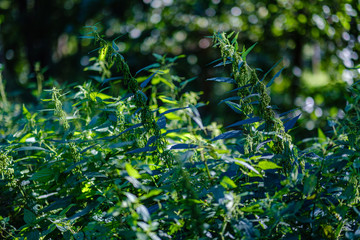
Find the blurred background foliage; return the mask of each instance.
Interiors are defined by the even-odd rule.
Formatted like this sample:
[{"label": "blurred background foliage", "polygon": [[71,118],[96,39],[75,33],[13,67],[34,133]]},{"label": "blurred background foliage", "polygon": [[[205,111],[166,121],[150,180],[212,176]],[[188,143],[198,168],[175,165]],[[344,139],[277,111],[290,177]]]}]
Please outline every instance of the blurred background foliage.
[{"label": "blurred background foliage", "polygon": [[346,87],[358,78],[359,71],[353,69],[359,62],[360,36],[360,0],[324,0],[320,1],[304,0],[195,0],[132,0],[0,0],[0,60],[3,70],[3,81],[6,81],[6,92],[9,99],[28,102],[36,102],[37,93],[42,89],[57,83],[66,84],[83,82],[89,78],[89,73],[82,70],[88,65],[95,45],[88,39],[80,37],[88,31],[83,26],[96,25],[105,38],[112,40],[120,36],[116,43],[121,53],[125,55],[133,73],[142,68],[155,62],[153,53],[170,56],[185,55],[176,68],[177,74],[187,79],[195,76],[199,77],[188,86],[194,90],[203,92],[202,100],[210,104],[201,110],[205,122],[216,120],[225,124],[233,122],[236,116],[231,117],[226,107],[214,107],[232,86],[228,84],[207,82],[206,78],[228,74],[207,64],[219,57],[217,51],[212,48],[212,39],[207,37],[218,31],[239,31],[239,43],[249,48],[254,42],[259,42],[248,58],[249,64],[266,72],[275,62],[282,60],[273,74],[284,67],[284,71],[272,87],[273,102],[283,111],[297,107],[303,111],[303,120],[296,131],[301,132],[301,138],[320,127],[326,127],[328,117],[342,117],[345,103],[343,96],[346,91]]}]

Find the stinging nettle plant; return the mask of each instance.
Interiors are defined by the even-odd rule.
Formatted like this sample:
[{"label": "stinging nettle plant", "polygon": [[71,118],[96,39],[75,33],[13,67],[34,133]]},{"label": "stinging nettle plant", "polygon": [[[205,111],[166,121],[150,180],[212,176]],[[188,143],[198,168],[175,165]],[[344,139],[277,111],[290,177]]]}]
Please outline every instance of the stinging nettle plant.
[{"label": "stinging nettle plant", "polygon": [[247,64],[246,58],[254,46],[239,51],[236,34],[214,33],[214,46],[220,48],[221,58],[214,61],[215,67],[230,66],[230,77],[215,77],[208,80],[235,84],[231,92],[237,95],[221,100],[242,118],[228,127],[242,129],[222,131],[221,125],[214,123],[205,127],[197,109],[202,106],[197,93],[183,91],[185,85],[195,79],[185,79],[172,73],[172,67],[182,56],[172,58],[155,54],[156,62],[133,74],[116,44],[117,38],[109,43],[97,32],[96,27],[90,27],[90,35],[84,37],[94,39],[99,46],[97,56],[92,58],[92,64],[87,68],[93,80],[66,91],[55,87],[47,91],[49,99],[43,99],[37,108],[22,106],[22,116],[11,115],[11,110],[1,108],[0,115],[12,120],[12,128],[2,133],[0,149],[1,187],[0,236],[6,239],[220,239],[273,239],[292,238],[351,239],[359,237],[360,195],[358,190],[360,165],[358,152],[359,90],[358,82],[350,87],[345,119],[332,123],[332,132],[324,134],[321,130],[310,148],[302,149],[294,144],[289,133],[301,115],[288,117],[291,112],[280,113],[270,104],[269,88],[281,71],[277,72],[270,80],[266,78],[278,64],[262,75]]}]

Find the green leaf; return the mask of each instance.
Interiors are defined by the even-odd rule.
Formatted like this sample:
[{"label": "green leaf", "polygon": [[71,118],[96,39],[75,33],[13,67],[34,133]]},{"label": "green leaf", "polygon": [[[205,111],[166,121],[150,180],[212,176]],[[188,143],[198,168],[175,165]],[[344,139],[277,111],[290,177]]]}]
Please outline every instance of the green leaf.
[{"label": "green leaf", "polygon": [[304,188],[303,193],[308,196],[310,196],[312,194],[316,187],[317,181],[317,179],[315,175],[312,175],[308,177],[305,180],[304,184]]},{"label": "green leaf", "polygon": [[258,167],[262,169],[263,170],[267,170],[272,169],[283,168],[274,163],[270,161],[262,161],[258,163]]},{"label": "green leaf", "polygon": [[250,52],[257,44],[257,42],[254,44],[243,53],[242,56],[243,60],[246,61],[246,57]]},{"label": "green leaf", "polygon": [[40,238],[40,232],[38,230],[34,230],[30,232],[27,234],[27,240],[39,240]]},{"label": "green leaf", "polygon": [[237,186],[234,182],[234,181],[229,178],[230,177],[224,176],[221,181],[220,183],[223,187],[227,189],[232,188],[236,188]]},{"label": "green leaf", "polygon": [[53,179],[54,177],[54,170],[48,168],[44,168],[39,171],[34,173],[30,179],[31,180],[41,182],[47,182]]},{"label": "green leaf", "polygon": [[31,114],[25,106],[24,103],[22,107],[23,113],[23,114],[26,118],[26,119],[30,120],[31,118]]},{"label": "green leaf", "polygon": [[23,147],[12,149],[15,151],[29,151],[33,150],[38,151],[50,151],[46,149],[41,147],[31,146],[26,146],[28,147]]},{"label": "green leaf", "polygon": [[24,209],[24,219],[25,223],[30,224],[34,223],[36,220],[36,215],[34,213],[27,209]]},{"label": "green leaf", "polygon": [[323,143],[326,142],[327,139],[325,135],[321,129],[319,127],[318,130],[318,137],[319,143]]},{"label": "green leaf", "polygon": [[283,68],[279,70],[268,83],[266,86],[266,87],[270,87],[273,83],[276,78],[279,77],[284,68]]},{"label": "green leaf", "polygon": [[137,179],[141,177],[141,176],[138,171],[134,168],[133,168],[131,164],[127,163],[126,163],[125,167],[128,174],[128,175]]}]

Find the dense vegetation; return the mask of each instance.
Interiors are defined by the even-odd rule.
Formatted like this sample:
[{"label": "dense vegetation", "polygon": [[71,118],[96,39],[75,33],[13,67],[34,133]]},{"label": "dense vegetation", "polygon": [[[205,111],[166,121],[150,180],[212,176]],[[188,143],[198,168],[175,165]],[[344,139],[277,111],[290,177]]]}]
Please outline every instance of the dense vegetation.
[{"label": "dense vegetation", "polygon": [[157,62],[132,73],[115,40],[111,42],[104,40],[94,27],[90,27],[90,34],[83,37],[96,40],[98,56],[91,58],[92,65],[85,70],[98,74],[84,84],[61,88],[52,80],[44,81],[41,70],[37,72],[37,90],[34,95],[41,99],[36,106],[12,104],[6,100],[6,92],[1,90],[0,131],[0,167],[1,173],[0,192],[0,236],[5,239],[252,239],[352,239],[360,237],[359,174],[360,164],[359,81],[347,88],[345,115],[342,119],[329,119],[326,132],[319,129],[316,137],[294,142],[291,134],[301,113],[298,109],[284,113],[271,103],[269,92],[272,84],[282,71],[273,72],[278,63],[265,72],[248,65],[246,59],[255,45],[248,48],[239,47],[236,34],[215,33],[212,39],[221,57],[211,63],[214,67],[223,69],[221,76],[212,76],[207,84],[232,83],[233,88],[218,105],[232,109],[239,121],[224,127],[216,123],[203,125],[198,109],[205,105],[199,101],[199,93],[184,90],[185,86],[195,79],[175,75],[171,70],[181,56],[169,57],[153,54]]}]

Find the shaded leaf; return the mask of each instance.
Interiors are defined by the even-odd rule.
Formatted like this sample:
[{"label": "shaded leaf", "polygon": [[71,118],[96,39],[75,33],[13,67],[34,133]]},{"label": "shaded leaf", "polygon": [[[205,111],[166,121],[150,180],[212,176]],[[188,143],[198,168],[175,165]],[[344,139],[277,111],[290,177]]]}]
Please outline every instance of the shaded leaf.
[{"label": "shaded leaf", "polygon": [[299,115],[291,119],[285,123],[284,122],[284,127],[286,132],[290,130],[292,128],[293,128],[296,122],[299,118],[301,115],[300,113]]},{"label": "shaded leaf", "polygon": [[211,81],[222,82],[226,83],[235,84],[236,82],[234,79],[226,77],[214,77],[216,78],[211,78],[207,79],[207,81]]},{"label": "shaded leaf", "polygon": [[187,149],[196,148],[199,146],[192,144],[177,144],[173,145],[169,148],[172,149]]},{"label": "shaded leaf", "polygon": [[36,220],[36,215],[34,213],[27,209],[24,209],[24,218],[23,218],[25,222],[25,223],[30,224],[34,223]]},{"label": "shaded leaf", "polygon": [[246,58],[247,56],[257,44],[257,42],[254,44],[249,48],[242,54],[242,58],[243,58],[245,62],[246,60]]},{"label": "shaded leaf", "polygon": [[241,106],[238,104],[228,101],[224,102],[234,111],[239,114],[242,114]]},{"label": "shaded leaf", "polygon": [[91,203],[86,207],[82,210],[76,213],[70,217],[65,219],[66,221],[73,220],[74,220],[83,216],[89,213],[94,209],[98,207],[100,204],[100,202],[95,201]]},{"label": "shaded leaf", "polygon": [[245,124],[249,124],[253,123],[258,122],[261,120],[260,117],[255,117],[247,119],[240,121],[239,121],[226,127],[227,128],[238,126],[244,125]]},{"label": "shaded leaf", "polygon": [[212,141],[216,141],[221,139],[225,139],[237,137],[243,132],[239,130],[231,130],[229,131],[219,135],[211,140]]},{"label": "shaded leaf", "polygon": [[145,70],[148,70],[153,68],[157,68],[161,66],[159,63],[156,63],[149,65],[139,70],[135,73],[135,76],[141,72]]},{"label": "shaded leaf", "polygon": [[164,129],[166,126],[166,120],[165,116],[160,117],[157,121],[157,123],[160,129]]},{"label": "shaded leaf", "polygon": [[53,179],[54,175],[54,170],[48,168],[44,168],[34,173],[30,179],[30,180],[42,182],[47,182]]},{"label": "shaded leaf", "polygon": [[270,87],[273,83],[276,78],[279,77],[284,68],[282,68],[282,69],[278,71],[268,83],[266,86],[266,87]]},{"label": "shaded leaf", "polygon": [[130,151],[126,152],[126,154],[140,153],[145,152],[157,150],[156,149],[155,145],[154,147],[148,147],[140,148]]},{"label": "shaded leaf", "polygon": [[23,147],[12,149],[15,151],[33,151],[31,150],[38,151],[50,151],[46,149],[41,147],[31,146],[25,146],[27,147]]},{"label": "shaded leaf", "polygon": [[141,89],[142,88],[145,88],[147,85],[153,78],[157,73],[159,71],[157,71],[154,73],[144,81],[140,84]]}]

